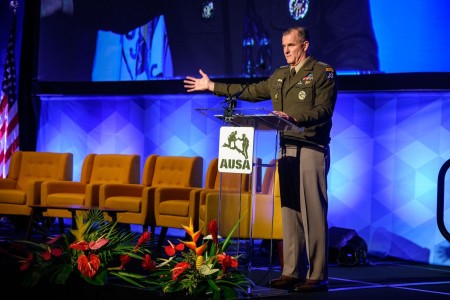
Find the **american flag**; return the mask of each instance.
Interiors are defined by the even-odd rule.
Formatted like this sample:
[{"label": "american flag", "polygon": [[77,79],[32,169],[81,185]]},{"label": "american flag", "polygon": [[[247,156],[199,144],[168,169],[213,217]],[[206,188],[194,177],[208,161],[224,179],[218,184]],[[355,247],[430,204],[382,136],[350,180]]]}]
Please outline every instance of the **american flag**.
[{"label": "american flag", "polygon": [[14,11],[6,53],[6,58],[4,67],[4,71],[2,83],[0,113],[0,172],[2,178],[6,177],[9,169],[9,164],[12,153],[19,149],[19,137],[18,114],[18,107],[16,89],[15,49],[16,16],[16,12],[13,3],[18,1],[11,1],[11,5]]}]

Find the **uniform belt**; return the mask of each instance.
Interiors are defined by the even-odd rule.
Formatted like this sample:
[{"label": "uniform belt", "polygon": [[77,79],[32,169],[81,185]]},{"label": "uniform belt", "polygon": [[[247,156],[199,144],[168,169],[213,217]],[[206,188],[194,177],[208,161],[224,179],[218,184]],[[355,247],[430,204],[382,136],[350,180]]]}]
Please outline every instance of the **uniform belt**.
[{"label": "uniform belt", "polygon": [[322,152],[326,154],[328,151],[328,146],[329,145],[325,146],[308,141],[290,140],[285,140],[281,139],[280,146],[283,154],[285,155],[286,151],[286,147],[292,146],[293,147],[297,147],[297,156],[299,156],[300,149],[302,148],[306,148]]}]

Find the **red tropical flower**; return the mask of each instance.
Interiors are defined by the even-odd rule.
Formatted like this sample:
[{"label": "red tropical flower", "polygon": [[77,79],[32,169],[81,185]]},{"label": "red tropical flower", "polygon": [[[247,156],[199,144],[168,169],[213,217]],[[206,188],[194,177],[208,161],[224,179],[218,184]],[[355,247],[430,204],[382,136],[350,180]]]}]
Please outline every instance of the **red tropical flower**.
[{"label": "red tropical flower", "polygon": [[123,267],[131,261],[131,257],[127,254],[123,255],[120,256],[121,266],[118,268],[123,269]]},{"label": "red tropical flower", "polygon": [[92,250],[97,250],[99,249],[109,242],[109,240],[105,238],[104,238],[97,239],[99,240],[89,242],[89,248]]},{"label": "red tropical flower", "polygon": [[41,256],[44,261],[49,261],[51,259],[51,255],[50,251],[46,251],[42,253],[41,252]]},{"label": "red tropical flower", "polygon": [[69,248],[72,249],[80,250],[85,251],[89,249],[89,246],[87,242],[85,241],[78,241],[80,242],[75,242],[69,245]]},{"label": "red tropical flower", "polygon": [[78,269],[80,273],[90,278],[94,277],[98,270],[100,266],[100,260],[98,256],[92,253],[90,255],[89,253],[89,258],[85,255],[84,254],[80,255],[80,256],[77,261],[78,265]]},{"label": "red tropical flower", "polygon": [[169,245],[165,246],[165,253],[169,256],[174,256],[177,250],[178,251],[183,251],[184,249],[184,244],[182,243],[180,243],[175,246],[171,243],[173,242],[168,241],[169,243]]},{"label": "red tropical flower", "polygon": [[151,271],[156,269],[156,265],[149,254],[145,254],[142,261],[142,265],[143,269]]},{"label": "red tropical flower", "polygon": [[140,237],[137,243],[137,244],[133,250],[134,252],[137,251],[138,247],[139,247],[143,244],[150,240],[151,234],[149,231],[144,231]]},{"label": "red tropical flower", "polygon": [[45,261],[49,261],[53,255],[54,256],[58,257],[60,256],[64,253],[63,252],[60,248],[53,248],[48,247],[47,251],[43,252],[41,255],[41,256]]},{"label": "red tropical flower", "polygon": [[85,251],[90,249],[93,250],[97,250],[99,249],[109,242],[109,240],[104,238],[97,239],[99,240],[89,242],[83,241],[75,242],[70,245],[69,244],[69,248],[79,250]]},{"label": "red tropical flower", "polygon": [[188,262],[184,262],[184,261],[176,264],[174,268],[172,270],[172,280],[176,280],[184,271],[190,267],[190,265]]},{"label": "red tropical flower", "polygon": [[222,266],[222,271],[225,272],[230,267],[237,268],[238,266],[238,261],[233,257],[224,253],[222,254],[218,254],[217,256],[220,264],[221,262]]},{"label": "red tropical flower", "polygon": [[218,242],[218,228],[217,221],[215,219],[211,219],[211,220],[208,225],[208,230],[212,237],[213,241],[217,246]]},{"label": "red tropical flower", "polygon": [[58,257],[62,255],[63,254],[63,250],[59,248],[53,248],[52,250],[51,248],[51,253],[53,256]]},{"label": "red tropical flower", "polygon": [[23,271],[28,269],[33,259],[33,253],[31,252],[29,252],[27,257],[22,263],[20,266],[20,270]]},{"label": "red tropical flower", "polygon": [[51,237],[49,240],[49,241],[46,242],[46,244],[50,245],[54,243],[59,240],[59,239],[61,236],[62,235],[58,235],[54,237]]}]

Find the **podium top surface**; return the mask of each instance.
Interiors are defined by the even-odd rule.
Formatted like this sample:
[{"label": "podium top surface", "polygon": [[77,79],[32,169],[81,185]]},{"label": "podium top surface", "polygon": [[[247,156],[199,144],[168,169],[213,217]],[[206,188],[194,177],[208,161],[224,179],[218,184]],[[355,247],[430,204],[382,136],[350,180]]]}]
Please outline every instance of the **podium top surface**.
[{"label": "podium top surface", "polygon": [[206,116],[219,122],[224,125],[242,127],[252,127],[258,130],[294,131],[302,132],[305,129],[296,125],[264,108],[247,109],[240,109],[238,108],[234,109],[234,113],[230,115],[226,115],[223,108],[200,108],[195,110]]}]

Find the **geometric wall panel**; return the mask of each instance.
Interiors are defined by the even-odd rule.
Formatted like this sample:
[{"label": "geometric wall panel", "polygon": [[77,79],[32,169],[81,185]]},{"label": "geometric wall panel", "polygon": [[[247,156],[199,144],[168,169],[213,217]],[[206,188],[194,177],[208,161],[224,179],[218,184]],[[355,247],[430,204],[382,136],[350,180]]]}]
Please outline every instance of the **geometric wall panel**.
[{"label": "geometric wall panel", "polygon": [[[450,93],[439,91],[399,92],[341,92],[338,96],[333,123],[331,147],[331,166],[329,176],[329,225],[354,229],[366,240],[372,254],[442,265],[450,265],[450,245],[439,232],[436,220],[437,175],[442,164],[450,158]],[[80,97],[54,96],[42,97],[37,151],[74,152],[74,180],[79,179],[82,161],[87,153],[135,153],[141,155],[141,168],[146,157],[153,153],[164,155],[201,155],[204,159],[204,176],[209,161],[218,155],[219,122],[208,118],[197,112],[195,108],[221,108],[224,99],[208,94],[179,94],[173,95],[117,96],[86,96]],[[257,132],[254,156],[267,162],[276,156],[277,137],[275,132]],[[447,175],[445,197],[446,202],[444,215],[447,228],[450,228],[450,175]],[[238,101],[238,107],[262,107],[271,110],[271,102],[267,101],[256,104]]]}]

